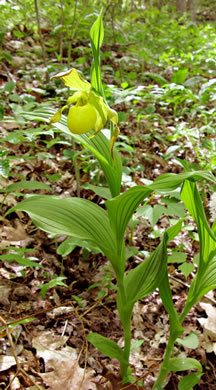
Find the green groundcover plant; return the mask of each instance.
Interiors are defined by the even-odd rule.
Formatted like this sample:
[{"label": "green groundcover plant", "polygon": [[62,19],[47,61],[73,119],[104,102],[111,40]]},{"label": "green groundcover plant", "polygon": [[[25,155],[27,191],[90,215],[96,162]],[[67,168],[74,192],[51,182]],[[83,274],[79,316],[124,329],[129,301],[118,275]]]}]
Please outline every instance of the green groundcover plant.
[{"label": "green groundcover plant", "polygon": [[[120,373],[123,383],[132,382],[131,370],[129,362],[131,347],[131,320],[134,304],[139,300],[149,295],[158,288],[164,306],[169,316],[170,324],[170,335],[159,375],[152,389],[157,390],[164,388],[167,375],[171,371],[190,371],[181,380],[178,386],[179,390],[190,389],[199,382],[202,372],[202,366],[196,359],[174,356],[174,345],[185,329],[181,326],[185,317],[195,303],[199,301],[201,297],[216,286],[216,223],[210,229],[205,214],[200,196],[195,183],[199,180],[206,180],[215,184],[216,180],[210,172],[204,171],[195,171],[178,174],[165,174],[160,176],[150,185],[132,187],[120,195],[122,170],[121,161],[115,142],[118,134],[117,114],[107,106],[104,98],[100,67],[100,49],[103,39],[103,33],[102,12],[90,30],[90,36],[93,55],[93,61],[91,73],[91,84],[84,80],[75,69],[58,75],[74,92],[73,96],[69,98],[67,104],[56,113],[51,109],[33,112],[30,116],[47,121],[52,116],[51,121],[57,129],[72,137],[90,150],[98,160],[103,171],[111,194],[110,199],[105,202],[106,210],[88,200],[74,197],[63,199],[54,195],[39,195],[28,197],[7,212],[23,210],[27,212],[34,222],[40,229],[55,235],[62,234],[86,241],[100,249],[101,253],[105,255],[111,264],[116,277],[117,287],[117,307],[124,334],[124,347],[120,348],[116,343],[96,333],[88,334],[88,340],[104,354],[120,361]],[[179,219],[177,223],[166,230],[158,246],[148,259],[129,272],[125,272],[126,257],[125,244],[125,231],[129,222],[140,203],[154,193],[166,194],[181,187],[181,198],[197,226],[200,243],[200,253],[198,269],[189,289],[187,299],[182,313],[177,313],[173,301],[168,277],[167,260],[167,244],[181,231],[183,220]],[[110,142],[101,131],[109,118],[111,122],[110,131]],[[62,114],[66,107],[70,107],[68,117]],[[89,133],[93,128],[94,134]]]}]

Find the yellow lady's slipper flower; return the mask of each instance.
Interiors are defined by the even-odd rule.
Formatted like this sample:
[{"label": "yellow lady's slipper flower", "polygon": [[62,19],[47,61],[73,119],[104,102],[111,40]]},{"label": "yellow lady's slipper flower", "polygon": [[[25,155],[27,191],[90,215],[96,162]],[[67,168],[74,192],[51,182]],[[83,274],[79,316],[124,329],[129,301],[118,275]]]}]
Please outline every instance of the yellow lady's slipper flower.
[{"label": "yellow lady's slipper flower", "polygon": [[111,153],[113,150],[114,143],[118,135],[119,131],[117,124],[118,122],[118,114],[105,103],[103,98],[94,92],[90,83],[83,79],[77,71],[74,68],[67,72],[60,73],[53,77],[62,79],[66,85],[76,91],[72,96],[68,98],[66,105],[56,112],[50,120],[51,124],[57,122],[61,119],[62,112],[67,108],[70,107],[67,119],[68,129],[75,134],[84,134],[94,129],[94,135],[104,128],[108,119],[114,123],[115,127],[113,136],[111,140]]},{"label": "yellow lady's slipper flower", "polygon": [[67,119],[67,123],[69,130],[73,133],[78,134],[82,134],[88,132],[92,129],[94,128],[95,123],[97,119],[97,114],[95,109],[93,105],[89,103],[86,104],[82,106],[72,106],[69,110],[68,116]]}]

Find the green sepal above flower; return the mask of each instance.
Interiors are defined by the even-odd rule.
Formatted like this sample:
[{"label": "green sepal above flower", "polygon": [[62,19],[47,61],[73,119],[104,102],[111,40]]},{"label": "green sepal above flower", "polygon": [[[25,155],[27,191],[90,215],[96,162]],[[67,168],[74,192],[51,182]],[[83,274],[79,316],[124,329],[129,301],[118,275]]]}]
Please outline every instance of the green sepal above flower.
[{"label": "green sepal above flower", "polygon": [[76,91],[73,95],[68,98],[67,103],[59,110],[58,110],[50,120],[51,124],[57,122],[61,119],[62,113],[66,108],[70,107],[67,119],[67,123],[70,131],[76,134],[81,134],[89,132],[90,130],[94,129],[95,133],[93,136],[97,134],[105,126],[107,121],[110,120],[114,125],[114,132],[110,142],[110,149],[113,156],[113,147],[116,139],[119,133],[119,130],[117,125],[118,121],[118,117],[117,112],[113,110],[105,103],[104,99],[95,92],[94,91],[90,83],[83,79],[76,69],[73,68],[71,71],[60,73],[53,77],[53,79],[59,78],[64,81],[65,85]]}]

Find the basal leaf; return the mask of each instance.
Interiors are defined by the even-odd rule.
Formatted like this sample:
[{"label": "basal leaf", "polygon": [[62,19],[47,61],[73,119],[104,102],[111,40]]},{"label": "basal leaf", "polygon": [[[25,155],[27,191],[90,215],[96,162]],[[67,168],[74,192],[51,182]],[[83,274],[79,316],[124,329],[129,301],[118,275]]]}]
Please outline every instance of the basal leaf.
[{"label": "basal leaf", "polygon": [[[162,300],[164,306],[169,315],[170,321],[170,337],[174,340],[182,334],[183,330],[173,303],[171,290],[170,287],[168,276],[168,271],[166,268],[166,271],[163,276],[161,274],[161,277],[159,287],[160,296]],[[180,231],[182,226],[182,220],[179,220],[175,225],[167,229],[166,233],[168,237],[168,241],[172,240]]]},{"label": "basal leaf", "polygon": [[90,333],[87,337],[87,340],[93,344],[99,351],[105,355],[118,360],[122,363],[126,363],[127,365],[127,361],[125,361],[123,351],[116,343],[98,334],[93,332],[94,333]]},{"label": "basal leaf", "polygon": [[107,212],[97,205],[87,200],[78,198],[69,198],[63,199],[47,195],[48,196],[33,196],[19,203],[12,209],[9,212],[21,210],[27,212],[35,223],[44,231],[54,234],[63,234],[75,237],[92,242],[98,246],[101,250],[110,260],[112,262],[113,257],[116,252],[116,246],[114,237],[108,220]]},{"label": "basal leaf", "polygon": [[58,247],[57,250],[57,254],[61,255],[62,256],[66,256],[70,253],[77,247],[79,247],[84,248],[93,253],[99,253],[100,251],[101,250],[92,243],[88,241],[82,240],[76,237],[69,237],[61,243]]}]

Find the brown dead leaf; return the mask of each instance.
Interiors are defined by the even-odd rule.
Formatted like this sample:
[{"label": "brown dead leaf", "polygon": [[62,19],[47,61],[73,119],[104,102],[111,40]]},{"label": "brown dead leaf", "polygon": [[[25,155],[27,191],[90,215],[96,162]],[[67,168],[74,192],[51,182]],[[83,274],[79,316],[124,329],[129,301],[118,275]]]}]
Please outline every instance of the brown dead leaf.
[{"label": "brown dead leaf", "polygon": [[37,337],[33,338],[32,343],[33,347],[37,350],[37,356],[43,358],[46,364],[50,366],[50,361],[63,362],[70,361],[75,362],[77,358],[76,350],[68,346],[63,347],[68,339],[68,336],[59,336],[55,335],[48,331],[43,333]]},{"label": "brown dead leaf", "polygon": [[6,239],[11,242],[13,241],[18,242],[16,241],[24,240],[28,237],[26,233],[24,225],[18,220],[16,220],[15,225],[15,227],[9,226],[5,226],[4,232],[2,232],[6,235]]},{"label": "brown dead leaf", "polygon": [[0,372],[3,371],[4,371],[10,368],[15,365],[16,365],[16,362],[14,357],[12,356],[0,355]]},{"label": "brown dead leaf", "polygon": [[9,281],[1,280],[0,283],[0,303],[4,306],[8,306],[10,305],[9,296],[11,292],[12,287],[12,283]]},{"label": "brown dead leaf", "polygon": [[200,305],[206,312],[208,316],[207,318],[202,318],[198,319],[199,323],[203,326],[205,332],[207,333],[211,340],[216,341],[216,309],[212,304],[208,303],[201,302]]},{"label": "brown dead leaf", "polygon": [[[96,385],[92,382],[93,376],[93,371],[84,372],[84,369],[80,368],[77,361],[73,362],[74,361],[63,361],[59,362],[53,359],[50,363],[54,369],[54,371],[40,375],[49,387],[50,385],[49,390],[63,389],[66,390],[96,390]],[[85,377],[84,374],[85,373]]]},{"label": "brown dead leaf", "polygon": [[0,233],[0,249],[3,249],[8,246],[13,245],[23,247],[25,247],[31,244],[32,244],[33,240],[31,236],[30,238],[26,232],[24,225],[18,220],[16,220],[15,225],[14,227],[10,225],[3,225],[3,227]]}]

